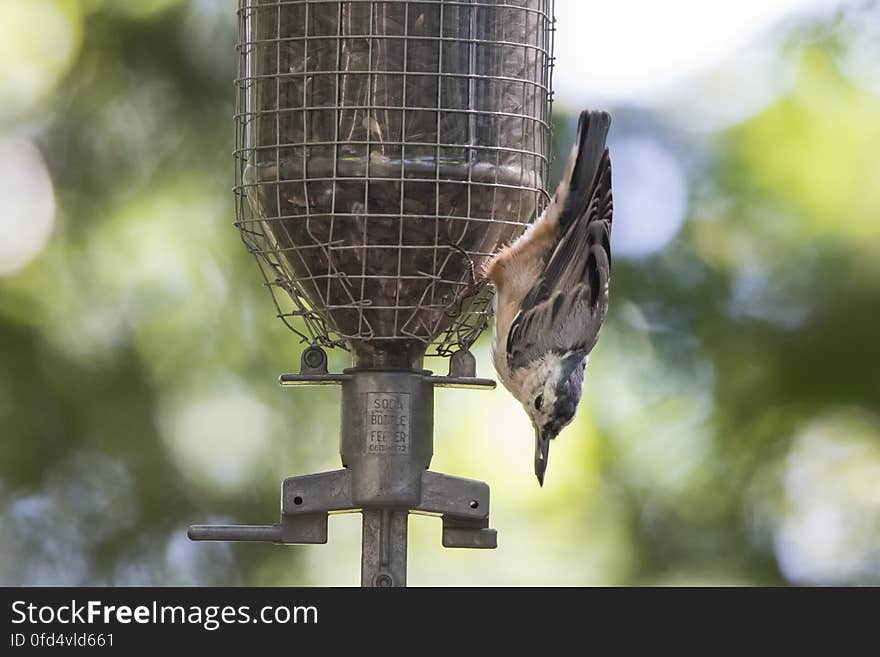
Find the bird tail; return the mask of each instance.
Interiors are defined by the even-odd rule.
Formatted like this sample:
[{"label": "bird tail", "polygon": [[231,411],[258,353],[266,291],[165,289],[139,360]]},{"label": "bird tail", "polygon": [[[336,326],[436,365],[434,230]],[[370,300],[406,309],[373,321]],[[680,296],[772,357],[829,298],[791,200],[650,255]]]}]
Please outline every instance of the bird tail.
[{"label": "bird tail", "polygon": [[580,216],[592,197],[596,176],[606,149],[606,139],[611,121],[610,115],[603,111],[584,111],[580,114],[577,137],[577,152],[570,183],[566,211],[561,213],[560,221],[563,231],[575,217]]}]

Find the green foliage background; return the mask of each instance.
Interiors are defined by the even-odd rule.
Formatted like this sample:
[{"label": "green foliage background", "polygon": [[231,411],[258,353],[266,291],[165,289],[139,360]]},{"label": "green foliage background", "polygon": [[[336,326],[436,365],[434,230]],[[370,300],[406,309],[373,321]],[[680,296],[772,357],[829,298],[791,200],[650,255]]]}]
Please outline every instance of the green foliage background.
[{"label": "green foliage background", "polygon": [[[496,552],[444,551],[436,519],[411,519],[410,584],[880,584],[880,90],[848,75],[840,63],[849,50],[853,20],[839,15],[787,31],[781,49],[797,71],[791,86],[757,114],[717,132],[686,132],[643,109],[616,107],[613,142],[634,134],[668,143],[686,164],[688,221],[674,240],[652,256],[615,260],[611,315],[591,363],[584,403],[575,424],[555,443],[546,487],[538,490],[531,473],[531,437],[526,417],[505,392],[439,391],[435,469],[489,481],[500,545]],[[278,320],[258,273],[231,224],[233,7],[223,2],[57,0],[9,2],[1,7],[0,138],[34,143],[49,169],[57,206],[52,236],[38,257],[0,281],[0,584],[168,584],[228,585],[355,584],[358,578],[358,517],[333,517],[328,546],[283,548],[261,545],[190,544],[183,535],[189,522],[275,522],[280,478],[337,467],[338,393],[333,390],[279,390],[275,376],[297,367],[299,344]],[[561,97],[554,115],[559,154],[567,149],[576,110]],[[487,334],[477,347],[482,375],[491,375]],[[858,22],[880,21],[876,4],[860,3]]]}]

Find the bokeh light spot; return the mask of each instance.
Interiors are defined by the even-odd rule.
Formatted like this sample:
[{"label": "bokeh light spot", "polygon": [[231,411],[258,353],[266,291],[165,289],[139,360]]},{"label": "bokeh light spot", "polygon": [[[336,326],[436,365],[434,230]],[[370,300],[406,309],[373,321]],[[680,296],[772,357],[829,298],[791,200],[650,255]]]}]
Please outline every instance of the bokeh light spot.
[{"label": "bokeh light spot", "polygon": [[[733,3],[715,3],[702,0],[669,0],[662,2],[646,2],[642,0],[620,0],[608,3],[585,2],[581,0],[559,0],[556,4],[557,29],[556,58],[566,66],[558,66],[554,74],[558,94],[578,101],[604,99],[616,102],[647,102],[653,94],[722,63],[725,59],[789,15],[832,10],[841,0],[743,0]],[[584,29],[589,29],[589,38],[584,38]]]},{"label": "bokeh light spot", "polygon": [[614,191],[614,222],[612,236],[613,255],[636,258],[647,256],[665,247],[677,234],[683,225],[687,208],[687,187],[684,174],[676,159],[655,140],[638,137],[632,137],[613,143],[611,147]]},{"label": "bokeh light spot", "polygon": [[221,491],[235,490],[250,479],[270,444],[270,432],[274,417],[271,411],[265,404],[246,392],[234,389],[195,395],[192,399],[168,401],[160,419],[160,428],[164,442],[179,469],[191,479]]},{"label": "bokeh light spot", "polygon": [[31,142],[19,139],[0,140],[0,196],[3,200],[3,210],[0,214],[0,276],[15,273],[24,267],[43,250],[51,234],[55,217],[55,198],[51,179],[41,154]]},{"label": "bokeh light spot", "polygon": [[876,485],[880,478],[880,434],[876,420],[852,413],[840,413],[816,422],[797,438],[786,462],[782,481],[785,497],[784,514],[776,532],[775,544],[781,570],[793,583],[813,585],[880,584],[880,564],[877,547],[880,542],[880,488]]},{"label": "bokeh light spot", "polygon": [[81,11],[78,3],[68,0],[29,0],[17,2],[11,1],[0,2],[0,119],[27,111],[35,103],[43,99],[57,84],[73,62],[79,50],[83,31]]}]

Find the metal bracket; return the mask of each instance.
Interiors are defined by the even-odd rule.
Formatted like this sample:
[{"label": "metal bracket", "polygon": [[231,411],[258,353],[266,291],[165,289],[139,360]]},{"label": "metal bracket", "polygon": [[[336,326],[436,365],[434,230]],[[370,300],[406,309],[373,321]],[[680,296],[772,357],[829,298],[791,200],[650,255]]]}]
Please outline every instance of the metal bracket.
[{"label": "metal bracket", "polygon": [[[273,525],[192,525],[187,534],[194,541],[211,540],[269,542],[281,544],[322,544],[327,542],[328,513],[363,512],[354,502],[351,490],[351,471],[344,469],[328,472],[290,477],[281,482],[281,522]],[[483,482],[448,475],[426,470],[422,476],[422,501],[415,509],[393,510],[443,517],[443,547],[490,549],[497,547],[497,531],[488,528],[489,508],[489,486]]]},{"label": "metal bracket", "polygon": [[328,514],[360,512],[363,516],[362,586],[404,586],[406,581],[407,515],[413,513],[442,517],[442,545],[451,548],[491,549],[497,547],[497,533],[489,527],[489,486],[484,482],[428,471],[433,451],[433,387],[494,389],[494,380],[476,378],[475,358],[465,350],[452,355],[448,376],[434,376],[431,372],[351,368],[339,373],[328,373],[326,353],[319,347],[308,347],[301,356],[301,373],[283,374],[279,379],[282,386],[342,384],[343,416],[340,450],[344,469],[327,472],[289,477],[281,483],[281,522],[271,525],[193,525],[188,532],[190,540],[256,541],[283,544],[320,544],[328,542]]},{"label": "metal bracket", "polygon": [[497,531],[488,527],[488,519],[481,521],[462,520],[445,516],[443,518],[442,545],[446,548],[491,549],[497,548]]},{"label": "metal bracket", "polygon": [[[331,385],[340,384],[352,378],[353,369],[338,373],[328,373],[326,353],[320,347],[312,346],[304,350],[301,356],[301,368],[299,373],[288,373],[280,375],[279,384],[285,387],[308,385]],[[436,387],[467,389],[494,389],[497,384],[493,379],[476,377],[476,362],[474,357],[469,351],[459,350],[450,357],[449,373],[445,376],[435,375],[429,371],[424,371],[424,379]]]},{"label": "metal bracket", "polygon": [[187,534],[192,541],[236,541],[269,542],[279,544],[326,544],[328,539],[328,517],[326,513],[320,514],[292,516],[282,516],[280,523],[271,525],[193,525],[189,527]]},{"label": "metal bracket", "polygon": [[311,374],[326,375],[328,372],[328,361],[326,353],[322,348],[315,346],[310,346],[303,351],[301,355],[301,374]]},{"label": "metal bracket", "polygon": [[350,375],[343,373],[326,373],[322,374],[310,373],[287,373],[279,376],[279,384],[285,387],[307,385],[330,385],[339,384],[351,378]]},{"label": "metal bracket", "polygon": [[476,378],[476,359],[470,351],[462,349],[457,351],[450,356],[448,377],[458,378],[467,377],[472,378]]}]

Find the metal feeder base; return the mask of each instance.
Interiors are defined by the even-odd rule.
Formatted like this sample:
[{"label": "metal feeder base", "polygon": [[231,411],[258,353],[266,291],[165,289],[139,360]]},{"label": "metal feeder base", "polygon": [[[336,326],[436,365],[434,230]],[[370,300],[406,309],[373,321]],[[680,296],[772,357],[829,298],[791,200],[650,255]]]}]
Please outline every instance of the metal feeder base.
[{"label": "metal feeder base", "polygon": [[290,477],[281,484],[281,522],[274,525],[193,525],[187,534],[191,540],[256,541],[286,544],[318,544],[327,542],[328,513],[361,512],[363,517],[361,586],[406,586],[407,519],[409,512],[440,516],[443,523],[442,546],[488,550],[497,547],[497,532],[489,527],[489,486],[483,482],[428,471],[433,451],[433,387],[495,388],[495,381],[473,377],[473,357],[464,351],[452,358],[450,376],[434,376],[428,371],[349,369],[340,374],[326,374],[326,359],[315,357],[316,347],[304,352],[302,373],[281,375],[281,385],[309,385],[342,384],[342,422],[340,446],[343,470]]}]

